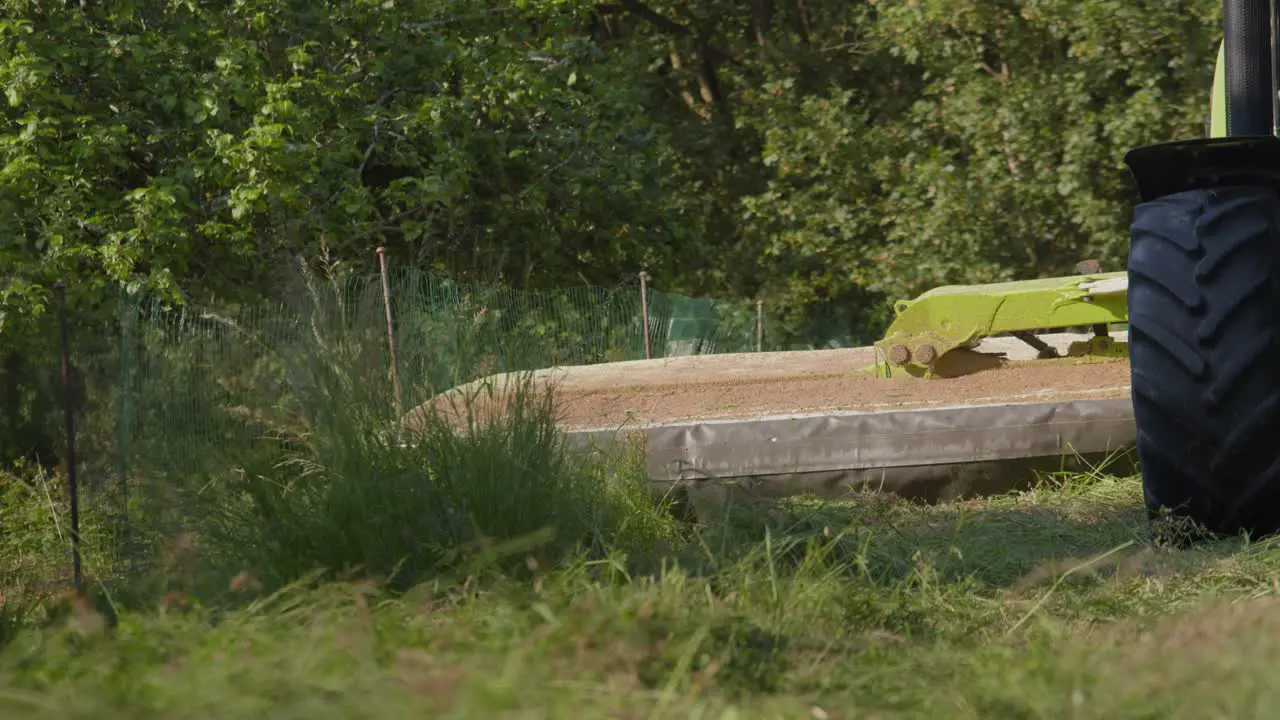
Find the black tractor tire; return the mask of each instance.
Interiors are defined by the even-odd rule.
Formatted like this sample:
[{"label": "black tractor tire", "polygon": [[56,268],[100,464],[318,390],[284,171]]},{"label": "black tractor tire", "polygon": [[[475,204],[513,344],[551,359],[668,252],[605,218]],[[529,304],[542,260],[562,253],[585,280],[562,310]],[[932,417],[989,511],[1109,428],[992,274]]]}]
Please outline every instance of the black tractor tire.
[{"label": "black tractor tire", "polygon": [[1262,187],[1230,187],[1173,194],[1141,204],[1135,210],[1128,268],[1128,306],[1132,396],[1145,503],[1150,514],[1188,517],[1212,534],[1266,536],[1280,530],[1280,192]]}]

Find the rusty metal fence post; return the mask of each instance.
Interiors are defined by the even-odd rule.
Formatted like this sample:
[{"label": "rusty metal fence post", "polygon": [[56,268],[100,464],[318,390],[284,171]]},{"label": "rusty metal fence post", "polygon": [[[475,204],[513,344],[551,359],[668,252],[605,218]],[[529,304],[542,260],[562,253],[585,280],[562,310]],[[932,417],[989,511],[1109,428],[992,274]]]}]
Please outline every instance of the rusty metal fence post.
[{"label": "rusty metal fence post", "polygon": [[393,316],[386,253],[386,249],[383,245],[376,248],[378,257],[384,305],[388,344],[390,355],[390,367],[394,396],[394,404],[397,421],[402,417],[402,394],[400,381],[398,373],[398,365]]},{"label": "rusty metal fence post", "polygon": [[763,300],[758,298],[756,302],[756,352],[762,352],[763,348],[764,320],[763,319]]},{"label": "rusty metal fence post", "polygon": [[648,277],[647,272],[641,271],[639,275],[640,286],[642,323],[643,329],[644,354],[645,360],[652,359],[652,352],[649,319],[648,294]]}]

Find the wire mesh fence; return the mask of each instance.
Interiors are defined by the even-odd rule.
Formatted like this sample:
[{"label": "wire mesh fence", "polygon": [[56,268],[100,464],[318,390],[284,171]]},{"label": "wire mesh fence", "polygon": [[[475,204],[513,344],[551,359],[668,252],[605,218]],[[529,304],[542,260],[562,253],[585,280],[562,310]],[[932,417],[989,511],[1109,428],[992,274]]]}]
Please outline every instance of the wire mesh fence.
[{"label": "wire mesh fence", "polygon": [[206,482],[215,468],[199,466],[212,460],[219,470],[233,459],[243,467],[256,452],[274,456],[300,432],[308,394],[331,392],[334,388],[318,387],[316,377],[343,383],[385,405],[411,410],[444,390],[488,375],[552,367],[645,359],[645,316],[651,357],[773,350],[781,347],[755,302],[726,302],[647,290],[647,312],[642,311],[640,284],[632,279],[613,287],[580,287],[549,291],[525,291],[454,280],[433,272],[401,269],[386,276],[401,397],[396,397],[382,283],[377,274],[339,279],[305,271],[271,303],[225,307],[171,306],[148,296],[121,299],[118,349],[99,372],[98,415],[89,422],[115,457],[113,476],[159,480],[167,488]]},{"label": "wire mesh fence", "polygon": [[[298,385],[283,359],[298,352],[320,353],[338,351],[364,381],[388,387],[391,363],[382,287],[377,274],[340,280],[312,276],[287,292],[283,302],[215,310],[192,306],[168,307],[151,298],[127,299],[121,309],[120,377],[123,385],[120,431],[131,437],[129,444],[162,434],[170,447],[225,440],[227,433],[243,431],[245,423],[227,408],[247,407],[249,397],[259,404]],[[406,380],[399,403],[409,409],[427,400],[430,395],[487,375],[562,366],[645,359],[645,331],[638,284],[628,283],[609,288],[581,287],[550,291],[525,291],[455,281],[436,273],[406,270],[389,272],[388,281],[397,374]],[[771,337],[762,342],[755,302],[735,303],[647,291],[648,337],[652,358],[776,349]]]},{"label": "wire mesh fence", "polygon": [[[79,476],[86,508],[81,536],[110,539],[90,546],[117,549],[123,557],[91,559],[87,568],[151,557],[162,538],[179,537],[188,527],[216,527],[220,519],[206,517],[211,506],[223,513],[262,485],[246,478],[306,477],[311,470],[287,465],[317,454],[317,444],[333,442],[331,457],[375,436],[361,430],[338,442],[346,428],[388,427],[393,412],[407,413],[447,389],[495,374],[563,366],[693,355],[805,348],[781,329],[781,319],[754,301],[732,302],[690,297],[644,288],[634,275],[615,286],[529,291],[458,281],[431,271],[400,269],[380,275],[332,276],[306,265],[280,288],[275,301],[173,305],[153,296],[66,291],[70,306],[71,386],[60,388],[57,323],[38,323],[0,348],[0,450],[6,458],[63,456],[71,438],[62,437],[62,407],[74,407]],[[232,501],[209,504],[210,493]],[[268,500],[243,500],[270,509]],[[379,418],[360,417],[376,407]]]}]

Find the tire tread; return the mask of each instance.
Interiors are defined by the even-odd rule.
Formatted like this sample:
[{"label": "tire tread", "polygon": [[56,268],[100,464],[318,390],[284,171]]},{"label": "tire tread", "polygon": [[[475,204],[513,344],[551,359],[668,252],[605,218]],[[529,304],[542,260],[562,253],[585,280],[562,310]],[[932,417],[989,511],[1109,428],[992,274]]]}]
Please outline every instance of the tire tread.
[{"label": "tire tread", "polygon": [[1180,193],[1139,205],[1131,229],[1129,305],[1131,384],[1145,496],[1149,509],[1169,508],[1194,518],[1212,532],[1270,534],[1280,530],[1280,359],[1276,328],[1280,318],[1280,195],[1267,188],[1241,187]]}]

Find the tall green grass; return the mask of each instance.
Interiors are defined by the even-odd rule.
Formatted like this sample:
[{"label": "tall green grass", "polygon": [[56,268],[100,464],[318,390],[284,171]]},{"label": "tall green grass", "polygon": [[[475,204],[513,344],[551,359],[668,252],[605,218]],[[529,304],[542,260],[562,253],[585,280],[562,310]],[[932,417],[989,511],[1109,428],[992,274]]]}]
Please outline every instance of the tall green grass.
[{"label": "tall green grass", "polygon": [[1154,543],[1141,506],[1140,480],[1101,472],[1052,478],[1023,493],[925,507],[870,493],[834,503],[802,498],[744,507],[730,505],[696,525],[682,525],[654,498],[634,457],[595,458],[575,453],[557,427],[555,400],[525,375],[455,396],[457,404],[420,408],[410,428],[382,367],[368,363],[371,332],[343,313],[320,279],[309,277],[288,342],[266,343],[228,321],[233,341],[257,346],[277,375],[279,392],[231,397],[243,424],[224,443],[186,447],[134,465],[143,492],[129,514],[140,542],[128,548],[89,505],[84,528],[92,603],[66,600],[68,542],[59,483],[40,473],[0,475],[0,717],[424,717],[813,717],[1260,717],[1280,698],[1271,680],[1280,663],[1274,596],[1280,595],[1280,548],[1275,541],[1217,540],[1183,550]]},{"label": "tall green grass", "polygon": [[[557,564],[582,553],[596,557],[619,548],[642,553],[677,530],[672,521],[651,499],[646,479],[602,462],[590,463],[574,456],[556,422],[553,397],[536,393],[527,378],[502,393],[508,398],[505,414],[485,416],[475,408],[464,408],[465,426],[455,426],[452,413],[431,410],[415,430],[401,430],[378,408],[363,406],[338,383],[313,385],[304,407],[309,420],[306,435],[267,472],[243,475],[223,491],[229,498],[217,502],[207,539],[226,567],[247,569],[270,587],[278,587],[316,571],[369,573],[403,588],[434,575],[487,565],[510,572],[538,557],[543,564]],[[500,390],[490,387],[485,394],[496,397]]]},{"label": "tall green grass", "polygon": [[[558,427],[554,397],[535,388],[530,374],[515,374],[501,386],[482,383],[447,407],[428,406],[413,413],[418,420],[409,428],[376,344],[385,342],[367,316],[349,313],[341,282],[302,266],[300,290],[291,297],[289,330],[265,334],[241,327],[233,318],[217,318],[228,330],[218,343],[222,356],[253,359],[242,368],[228,363],[222,373],[272,368],[279,389],[267,395],[244,392],[229,396],[240,422],[221,444],[136,461],[151,477],[145,513],[168,539],[153,544],[158,548],[180,536],[205,573],[220,579],[248,574],[267,592],[313,574],[375,576],[401,588],[441,575],[476,572],[481,567],[510,574],[533,562],[553,565],[580,555],[597,558],[612,551],[642,552],[679,531],[669,514],[651,500],[646,479],[623,458],[591,460],[576,456]],[[263,386],[208,372],[198,377],[212,387],[190,387],[185,390],[218,398],[213,388]],[[407,396],[430,396],[440,390],[412,377],[403,379]],[[210,428],[227,426],[225,414],[206,423]],[[178,584],[189,591],[197,581],[189,579]]]},{"label": "tall green grass", "polygon": [[318,582],[310,575],[226,613],[167,601],[154,610],[124,611],[113,628],[89,609],[75,607],[58,625],[23,631],[0,656],[0,715],[27,717],[127,716],[132,717],[351,717],[708,718],[997,717],[1143,718],[1264,717],[1280,698],[1272,679],[1280,664],[1275,597],[1280,558],[1274,542],[1217,541],[1190,551],[1145,544],[1138,479],[1095,476],[986,500],[922,507],[870,495],[833,504],[798,499],[740,513],[686,537],[687,544],[652,551],[666,562],[645,571],[616,551],[514,574],[434,580],[399,589],[367,580]]}]

